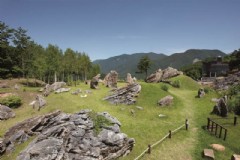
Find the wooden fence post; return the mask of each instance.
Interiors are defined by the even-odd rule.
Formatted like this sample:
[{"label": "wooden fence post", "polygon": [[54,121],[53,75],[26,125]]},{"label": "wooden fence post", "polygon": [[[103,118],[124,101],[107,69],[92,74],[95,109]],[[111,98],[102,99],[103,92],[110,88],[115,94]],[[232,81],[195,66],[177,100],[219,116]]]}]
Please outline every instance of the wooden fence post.
[{"label": "wooden fence post", "polygon": [[151,145],[149,143],[148,148],[148,154],[151,154]]},{"label": "wooden fence post", "polygon": [[210,118],[207,118],[208,121],[207,126],[207,130],[209,130],[210,120]]},{"label": "wooden fence post", "polygon": [[227,129],[225,129],[224,140],[226,140],[227,133]]},{"label": "wooden fence post", "polygon": [[220,126],[220,129],[219,138],[221,138],[222,130],[222,126]]},{"label": "wooden fence post", "polygon": [[188,119],[186,119],[185,124],[186,130],[188,130],[188,124],[189,126]]},{"label": "wooden fence post", "polygon": [[237,122],[237,116],[234,116],[234,126],[236,126]]},{"label": "wooden fence post", "polygon": [[169,132],[169,137],[171,140],[172,133],[170,129]]},{"label": "wooden fence post", "polygon": [[216,123],[215,135],[217,135],[218,124]]},{"label": "wooden fence post", "polygon": [[213,132],[214,122],[212,120],[211,131],[212,132]]}]

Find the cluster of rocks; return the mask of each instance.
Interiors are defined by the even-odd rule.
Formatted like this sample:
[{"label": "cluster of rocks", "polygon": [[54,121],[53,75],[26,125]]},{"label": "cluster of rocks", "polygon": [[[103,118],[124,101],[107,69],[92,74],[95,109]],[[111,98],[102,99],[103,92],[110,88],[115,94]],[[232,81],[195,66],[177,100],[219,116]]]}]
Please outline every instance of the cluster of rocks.
[{"label": "cluster of rocks", "polygon": [[112,70],[105,76],[105,77],[103,81],[106,87],[113,88],[117,88],[118,74],[116,71]]},{"label": "cluster of rocks", "polygon": [[0,104],[0,121],[3,120],[7,120],[7,119],[15,117],[15,114],[12,109],[7,106]]},{"label": "cluster of rocks", "polygon": [[157,103],[159,106],[168,106],[172,104],[173,103],[173,99],[175,99],[171,96],[169,95],[167,96],[166,96],[159,100]]},{"label": "cluster of rocks", "polygon": [[141,85],[137,83],[132,83],[134,84],[130,84],[124,87],[118,88],[119,89],[114,89],[111,91],[111,95],[108,96],[103,99],[104,100],[106,100],[113,104],[125,104],[127,105],[134,104],[136,101],[135,97],[137,97],[141,90]]},{"label": "cluster of rocks", "polygon": [[181,75],[184,74],[180,71],[178,71],[178,70],[171,67],[169,67],[163,70],[159,69],[157,71],[146,78],[146,82],[151,83],[157,83],[168,79],[172,77],[179,76],[177,75]]},{"label": "cluster of rocks", "polygon": [[225,90],[229,89],[230,86],[232,86],[240,84],[240,71],[239,71],[237,72],[236,72],[225,77],[202,77],[201,80],[201,84],[209,85],[216,89],[217,90]]},{"label": "cluster of rocks", "polygon": [[70,159],[93,160],[105,160],[116,159],[129,153],[133,148],[135,142],[133,138],[128,138],[126,134],[120,132],[121,123],[109,114],[105,112],[96,116],[103,116],[112,124],[109,126],[102,126],[101,130],[98,134],[94,131],[95,123],[92,119],[90,110],[81,110],[80,112],[73,114],[68,114],[58,111],[49,114],[28,119],[13,126],[4,134],[4,139],[0,139],[0,155],[7,153],[11,153],[14,149],[14,145],[17,143],[23,143],[30,137],[34,135],[38,136],[29,144],[27,148],[18,155],[17,160],[25,160],[48,159],[61,159],[66,160]]},{"label": "cluster of rocks", "polygon": [[43,95],[46,96],[47,96],[53,91],[55,91],[60,92],[56,90],[59,90],[60,88],[64,88],[62,87],[66,85],[66,83],[64,82],[56,82],[52,84],[53,85],[48,84],[42,89],[39,91],[43,91]]},{"label": "cluster of rocks", "polygon": [[227,117],[228,113],[227,98],[227,96],[225,96],[216,101],[216,105],[214,107],[212,112],[210,113],[215,114],[223,117]]}]

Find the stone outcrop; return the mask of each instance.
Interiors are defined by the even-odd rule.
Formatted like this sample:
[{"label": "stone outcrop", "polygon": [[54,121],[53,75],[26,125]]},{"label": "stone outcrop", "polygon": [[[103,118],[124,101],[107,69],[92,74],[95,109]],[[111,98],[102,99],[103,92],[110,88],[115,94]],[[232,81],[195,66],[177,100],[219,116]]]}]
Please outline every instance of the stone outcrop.
[{"label": "stone outcrop", "polygon": [[52,91],[55,91],[61,88],[64,88],[62,87],[66,85],[66,83],[64,82],[56,82],[51,85],[47,84],[44,88],[43,93],[44,96],[48,96]]},{"label": "stone outcrop", "polygon": [[127,75],[126,82],[131,85],[132,84],[136,82],[135,79],[133,79],[130,73],[127,73]]},{"label": "stone outcrop", "polygon": [[55,93],[69,92],[71,88],[60,88],[56,90],[55,89]]},{"label": "stone outcrop", "polygon": [[240,71],[237,72],[233,74],[230,74],[226,77],[216,78],[214,82],[213,81],[214,85],[214,88],[218,90],[226,90],[231,86],[237,85],[240,84]]},{"label": "stone outcrop", "polygon": [[90,160],[107,160],[116,159],[129,153],[132,149],[135,142],[133,138],[128,138],[126,134],[120,132],[120,127],[121,123],[115,118],[110,115],[106,112],[98,114],[94,114],[94,116],[100,116],[107,119],[109,121],[108,125],[102,124],[99,132],[94,131],[96,119],[92,118],[93,113],[89,110],[81,110],[80,112],[73,114],[68,114],[58,111],[49,114],[28,119],[10,128],[4,136],[4,139],[0,139],[0,155],[2,154],[11,152],[14,148],[14,144],[25,142],[30,136],[36,135],[36,138],[18,155],[17,160],[30,160],[43,159],[68,160],[73,159]]},{"label": "stone outcrop", "polygon": [[104,81],[105,86],[111,88],[117,88],[118,74],[117,72],[112,70],[113,71],[111,71],[105,76]]},{"label": "stone outcrop", "polygon": [[228,110],[227,101],[227,97],[225,96],[219,99],[219,100],[214,107],[212,112],[210,113],[215,114],[216,114],[220,116],[225,117],[228,115]]},{"label": "stone outcrop", "polygon": [[175,99],[171,96],[169,95],[167,96],[166,96],[159,100],[157,104],[160,106],[168,106],[172,104],[173,103],[173,99]]},{"label": "stone outcrop", "polygon": [[131,84],[127,85],[127,86],[112,90],[110,95],[104,98],[103,100],[108,100],[110,103],[115,104],[128,104],[126,105],[134,104],[136,101],[135,97],[137,97],[141,90],[141,85],[137,83],[133,83],[135,84]]},{"label": "stone outcrop", "polygon": [[3,120],[7,120],[7,119],[15,117],[15,114],[12,109],[4,105],[1,105],[0,103],[0,121]]},{"label": "stone outcrop", "polygon": [[93,89],[97,89],[98,87],[99,80],[100,76],[100,74],[99,74],[94,77],[92,79],[90,83],[90,88]]},{"label": "stone outcrop", "polygon": [[171,67],[169,67],[163,70],[159,69],[154,73],[147,77],[146,82],[151,83],[156,83],[167,80],[167,79],[180,75],[184,74],[180,71],[178,71],[178,70]]}]

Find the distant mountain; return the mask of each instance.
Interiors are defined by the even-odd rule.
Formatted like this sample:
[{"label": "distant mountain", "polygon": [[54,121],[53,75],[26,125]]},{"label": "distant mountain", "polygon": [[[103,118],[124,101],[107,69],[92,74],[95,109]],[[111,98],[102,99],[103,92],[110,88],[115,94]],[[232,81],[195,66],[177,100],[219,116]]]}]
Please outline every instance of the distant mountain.
[{"label": "distant mountain", "polygon": [[181,53],[175,53],[169,56],[168,56],[164,54],[160,54],[149,52],[151,53],[135,53],[130,55],[126,54],[121,55],[102,60],[97,60],[92,63],[98,64],[100,65],[101,71],[101,72],[105,74],[109,72],[111,70],[115,70],[119,73],[119,77],[121,78],[125,78],[127,73],[131,73],[133,77],[134,76],[138,78],[142,78],[144,76],[141,74],[136,74],[137,70],[138,72],[137,65],[138,63],[141,58],[142,57],[146,55],[150,58],[153,63],[150,70],[149,69],[149,73],[151,73],[160,68],[163,69],[167,68],[169,66],[178,69],[186,65],[192,64],[194,60],[198,59],[199,60],[203,60],[210,57],[215,57],[220,56],[224,57],[226,54],[223,52],[219,50],[195,49],[191,49]]}]

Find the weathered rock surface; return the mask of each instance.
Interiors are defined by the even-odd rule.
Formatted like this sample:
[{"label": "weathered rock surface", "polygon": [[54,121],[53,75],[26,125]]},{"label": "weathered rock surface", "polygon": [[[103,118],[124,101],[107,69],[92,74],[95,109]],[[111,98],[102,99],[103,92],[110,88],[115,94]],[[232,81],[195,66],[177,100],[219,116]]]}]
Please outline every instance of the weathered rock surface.
[{"label": "weathered rock surface", "polygon": [[46,101],[43,96],[38,94],[36,97],[36,100],[32,101],[29,105],[30,105],[34,108],[33,109],[36,107],[38,107],[38,111],[43,107],[45,106],[47,102]]},{"label": "weathered rock surface", "polygon": [[106,75],[104,79],[104,83],[106,87],[114,88],[118,88],[117,87],[118,73],[117,72],[112,70],[113,71],[111,71]]},{"label": "weathered rock surface", "polygon": [[59,93],[66,92],[70,91],[71,88],[60,88],[56,90],[55,89],[55,93]]},{"label": "weathered rock surface", "polygon": [[133,83],[135,84],[127,85],[127,86],[112,90],[112,91],[111,95],[104,98],[103,100],[108,100],[110,103],[115,104],[120,104],[118,103],[124,104],[131,105],[129,104],[134,104],[136,101],[135,96],[136,98],[139,93],[140,93],[141,89],[141,85],[137,83]]},{"label": "weathered rock surface", "polygon": [[127,73],[127,76],[126,81],[128,84],[132,84],[135,83],[135,79],[133,79],[130,73]]},{"label": "weathered rock surface", "polygon": [[7,120],[7,119],[15,117],[15,114],[12,109],[4,105],[1,105],[0,103],[0,120]]},{"label": "weathered rock surface", "polygon": [[163,70],[159,69],[154,73],[147,77],[146,82],[151,83],[157,83],[168,79],[172,77],[179,76],[177,75],[181,75],[184,74],[180,71],[178,71],[178,70],[171,67],[169,67]]},{"label": "weathered rock surface", "polygon": [[214,153],[212,149],[204,149],[203,154],[203,156],[207,158],[212,159],[214,160],[215,158]]},{"label": "weathered rock surface", "polygon": [[173,103],[173,99],[175,99],[171,96],[170,95],[166,96],[159,100],[157,104],[161,106],[168,106]]},{"label": "weathered rock surface", "polygon": [[205,93],[203,89],[201,87],[198,91],[198,98],[203,98],[201,97],[205,96]]},{"label": "weathered rock surface", "polygon": [[227,101],[227,97],[225,96],[219,99],[219,100],[214,107],[212,112],[210,113],[215,114],[216,114],[220,116],[225,117],[228,115],[228,110]]},{"label": "weathered rock surface", "polygon": [[126,134],[120,132],[120,123],[118,120],[107,113],[101,113],[97,116],[112,117],[107,119],[112,123],[112,126],[103,126],[101,131],[98,133],[94,132],[94,122],[91,118],[90,114],[91,110],[81,110],[80,112],[73,114],[68,114],[58,111],[42,116],[31,118],[19,123],[8,130],[4,136],[4,139],[0,139],[0,155],[13,150],[15,143],[22,143],[28,139],[31,135],[37,135],[37,137],[29,144],[27,148],[18,155],[17,160],[48,160],[52,159],[57,160],[71,160],[75,159],[88,160],[108,160],[115,159],[128,153],[132,150],[135,142],[133,138],[128,138]]},{"label": "weathered rock surface", "polygon": [[97,89],[98,88],[98,84],[100,76],[100,74],[99,74],[94,77],[92,79],[90,83],[90,88],[93,89]]},{"label": "weathered rock surface", "polygon": [[226,90],[231,86],[237,85],[240,84],[240,71],[237,72],[233,74],[230,74],[226,77],[216,78],[214,81],[214,88],[218,90]]},{"label": "weathered rock surface", "polygon": [[47,84],[44,88],[43,94],[44,96],[48,96],[52,91],[55,91],[61,88],[64,88],[62,87],[66,85],[66,83],[64,82],[56,82],[51,85]]}]

